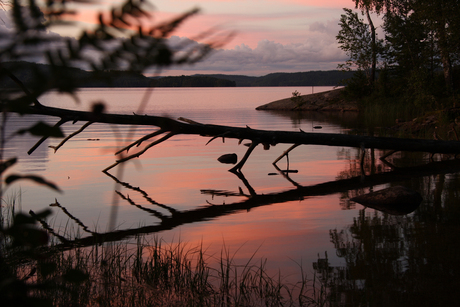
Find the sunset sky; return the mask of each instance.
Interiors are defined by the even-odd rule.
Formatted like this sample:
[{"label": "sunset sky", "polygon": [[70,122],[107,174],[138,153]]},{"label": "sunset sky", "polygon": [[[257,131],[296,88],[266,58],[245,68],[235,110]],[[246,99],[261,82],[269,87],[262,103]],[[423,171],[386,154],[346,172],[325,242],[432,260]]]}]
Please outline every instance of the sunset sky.
[{"label": "sunset sky", "polygon": [[[241,74],[259,76],[274,72],[292,72],[336,69],[338,64],[343,63],[347,59],[344,53],[339,49],[335,38],[339,30],[339,20],[344,7],[353,8],[355,3],[351,0],[336,0],[330,1],[308,0],[155,0],[150,2],[155,6],[154,19],[158,22],[167,20],[193,8],[200,8],[200,14],[191,18],[174,33],[173,42],[177,43],[186,38],[192,38],[206,30],[217,29],[225,35],[235,30],[236,36],[220,50],[196,65],[171,69],[163,72],[163,75],[188,75],[196,73],[210,73]],[[109,7],[122,0],[102,0],[99,5],[95,6],[97,10]],[[91,19],[90,9],[94,10],[94,6],[84,11],[79,18],[86,21]]]},{"label": "sunset sky", "polygon": [[191,67],[186,67],[186,71],[180,70],[167,72],[171,74],[213,73],[260,75],[275,72],[291,72],[336,69],[338,63],[342,63],[346,60],[346,56],[338,47],[335,37],[339,30],[338,23],[344,7],[353,8],[354,4],[352,0],[321,1],[315,0],[183,0],[158,0],[153,2],[157,9],[158,18],[169,16],[183,12],[188,9],[196,7],[201,8],[201,14],[195,17],[183,25],[176,34],[179,37],[191,37],[204,30],[216,26],[225,31],[236,31],[237,35],[218,52],[212,55],[204,61]]},{"label": "sunset sky", "polygon": [[[195,37],[206,30],[215,29],[223,35],[235,32],[234,38],[203,61],[192,66],[173,67],[167,71],[163,71],[162,75],[189,75],[197,73],[208,73],[239,74],[259,76],[275,72],[293,72],[336,69],[337,65],[346,61],[348,57],[339,49],[335,38],[339,30],[339,20],[344,7],[354,8],[354,2],[350,0],[321,1],[317,0],[153,0],[154,14],[154,22],[166,21],[193,8],[199,8],[201,13],[186,21],[171,37],[171,43],[177,44],[186,39]],[[79,15],[74,17],[80,26],[87,28],[96,22],[97,12],[106,11],[124,0],[100,0],[95,4],[78,6]],[[53,28],[52,30],[64,36],[72,36],[71,32]],[[8,27],[4,13],[0,11],[3,22],[0,27]]]}]

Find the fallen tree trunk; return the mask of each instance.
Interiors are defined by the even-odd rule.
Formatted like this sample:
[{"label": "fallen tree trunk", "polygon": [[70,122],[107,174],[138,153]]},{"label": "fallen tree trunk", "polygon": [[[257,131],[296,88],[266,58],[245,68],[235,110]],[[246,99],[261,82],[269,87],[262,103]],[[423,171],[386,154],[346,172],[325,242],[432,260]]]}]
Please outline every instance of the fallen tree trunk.
[{"label": "fallen tree trunk", "polygon": [[175,135],[180,134],[198,135],[212,138],[208,143],[219,137],[253,141],[242,161],[231,170],[239,171],[254,148],[259,144],[263,144],[265,149],[278,144],[317,145],[361,148],[365,149],[369,148],[398,151],[406,151],[449,154],[460,154],[460,141],[450,141],[402,138],[378,137],[325,133],[309,133],[302,131],[273,131],[253,129],[249,127],[236,127],[199,123],[183,118],[176,120],[166,117],[143,115],[97,114],[90,112],[63,109],[39,105],[30,107],[26,113],[52,116],[62,118],[56,125],[70,121],[75,122],[79,121],[126,125],[144,125],[160,127],[158,131],[144,137],[121,150],[117,153],[127,152],[132,146],[138,146],[148,139],[162,134],[166,135],[146,146],[147,148],[136,153],[118,160],[115,164],[106,169],[107,170],[121,163],[140,156],[149,148],[166,140]]}]

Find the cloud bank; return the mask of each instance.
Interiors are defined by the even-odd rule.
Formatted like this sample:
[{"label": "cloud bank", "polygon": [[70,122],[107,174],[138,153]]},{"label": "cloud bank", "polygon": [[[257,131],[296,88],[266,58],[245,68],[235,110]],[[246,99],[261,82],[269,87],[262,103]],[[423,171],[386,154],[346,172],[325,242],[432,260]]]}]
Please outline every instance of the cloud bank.
[{"label": "cloud bank", "polygon": [[[294,43],[280,43],[275,40],[269,39],[259,40],[256,46],[252,47],[244,43],[228,48],[217,50],[201,61],[193,65],[186,65],[178,67],[172,67],[167,70],[163,71],[163,75],[187,75],[201,73],[208,74],[217,73],[259,76],[275,72],[294,72],[318,70],[331,70],[336,69],[338,64],[345,62],[347,57],[338,47],[335,37],[339,30],[337,19],[324,22],[317,21],[306,25],[303,41]],[[185,37],[174,36],[169,39],[171,46],[189,45],[198,44]],[[4,23],[0,27],[0,33],[10,32],[12,30],[10,21],[7,14],[0,12],[0,16]],[[43,62],[43,59],[36,58],[32,61]],[[48,35],[57,37],[57,34],[48,32]],[[226,45],[231,46],[231,42]]]},{"label": "cloud bank", "polygon": [[[338,64],[343,63],[347,59],[345,54],[340,50],[335,38],[339,30],[339,27],[335,19],[327,22],[315,22],[309,25],[305,35],[305,41],[300,43],[281,44],[271,40],[266,39],[259,41],[256,47],[252,48],[245,44],[238,45],[231,49],[221,49],[216,51],[202,61],[192,66],[174,67],[165,72],[169,75],[175,75],[195,73],[219,73],[230,74],[263,75],[274,72],[293,72],[317,70],[331,70],[336,69]],[[179,45],[189,39],[175,36],[170,39],[171,45]]]}]

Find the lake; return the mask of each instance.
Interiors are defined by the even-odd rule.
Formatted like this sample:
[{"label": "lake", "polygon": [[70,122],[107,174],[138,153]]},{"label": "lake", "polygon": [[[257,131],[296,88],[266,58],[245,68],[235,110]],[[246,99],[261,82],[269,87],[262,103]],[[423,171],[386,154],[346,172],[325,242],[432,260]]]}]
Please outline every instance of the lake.
[{"label": "lake", "polygon": [[[217,139],[207,145],[209,138],[197,136],[176,136],[152,148],[137,159],[109,171],[115,178],[101,172],[115,161],[114,151],[146,134],[155,131],[155,127],[128,127],[94,124],[70,140],[56,152],[48,146],[56,146],[61,140],[47,139],[31,156],[26,153],[38,139],[27,135],[11,139],[5,147],[5,157],[18,156],[20,162],[11,172],[31,173],[43,176],[60,187],[62,194],[24,181],[8,188],[6,198],[19,198],[22,211],[45,209],[57,200],[63,208],[52,207],[53,215],[47,222],[58,233],[80,237],[91,236],[92,232],[104,233],[112,226],[128,239],[136,232],[158,237],[171,244],[183,242],[190,246],[202,245],[209,255],[219,255],[223,248],[227,249],[237,262],[244,264],[252,257],[257,260],[268,258],[268,270],[294,283],[299,277],[299,263],[311,279],[314,273],[331,284],[330,292],[345,293],[341,300],[346,301],[379,292],[383,307],[387,291],[423,305],[429,302],[450,302],[455,286],[460,284],[459,256],[460,252],[459,165],[454,161],[418,153],[398,153],[388,158],[390,162],[403,169],[387,175],[392,169],[378,159],[383,152],[367,151],[363,175],[360,169],[358,149],[322,146],[300,146],[289,154],[289,169],[298,171],[283,177],[271,163],[290,146],[281,144],[267,150],[257,147],[243,168],[240,178],[228,170],[232,165],[218,163],[217,158],[223,154],[236,153],[240,159],[248,148],[232,139]],[[256,111],[254,107],[291,96],[294,91],[305,94],[333,89],[325,87],[273,87],[269,88],[159,88],[149,92],[145,89],[83,89],[78,94],[78,100],[54,93],[39,99],[45,105],[89,111],[91,103],[103,101],[109,113],[144,114],[187,118],[201,123],[225,125],[258,129],[334,133],[368,133],[360,128],[362,119],[355,113],[308,113]],[[407,215],[390,215],[350,202],[351,197],[395,185],[402,185],[420,193],[424,199],[419,208]],[[12,116],[7,125],[10,133],[33,122],[37,118]],[[67,123],[62,127],[66,134],[76,131],[83,123]],[[285,157],[276,164],[282,169],[288,168]],[[420,169],[415,166],[429,163],[430,170]],[[181,212],[180,219],[172,218],[176,212]]]}]

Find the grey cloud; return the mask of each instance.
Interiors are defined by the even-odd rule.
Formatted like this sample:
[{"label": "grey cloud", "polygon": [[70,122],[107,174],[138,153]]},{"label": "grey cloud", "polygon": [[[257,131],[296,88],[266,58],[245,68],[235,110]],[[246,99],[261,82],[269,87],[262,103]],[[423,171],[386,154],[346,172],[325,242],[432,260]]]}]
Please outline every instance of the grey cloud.
[{"label": "grey cloud", "polygon": [[[210,56],[201,62],[191,67],[181,67],[176,69],[203,72],[208,71],[221,71],[226,73],[263,74],[282,71],[285,72],[293,72],[315,70],[327,70],[336,69],[338,63],[342,63],[346,60],[346,56],[338,47],[335,37],[336,33],[332,30],[332,23],[326,24],[316,23],[310,26],[310,30],[306,35],[305,41],[301,43],[283,44],[268,40],[261,40],[255,48],[251,48],[244,44],[237,46],[232,49],[224,49],[216,51]],[[334,35],[326,34],[324,33],[334,33]]]},{"label": "grey cloud", "polygon": [[[303,42],[283,44],[270,40],[262,40],[258,42],[257,46],[252,48],[244,43],[229,49],[222,49],[214,52],[202,61],[190,66],[172,67],[167,74],[175,74],[179,71],[189,74],[198,73],[216,73],[216,72],[236,74],[261,75],[276,72],[293,72],[315,70],[327,70],[336,69],[338,63],[342,63],[346,60],[346,56],[338,47],[335,37],[338,31],[338,21],[333,20],[325,22],[317,22],[310,24],[305,32],[305,38]],[[199,44],[187,38],[174,36],[169,39],[170,46],[180,48],[184,46],[190,49]],[[0,11],[0,17],[4,20],[4,24],[0,26],[0,31],[10,31],[9,24]],[[97,52],[88,49],[87,57],[97,59]],[[59,46],[58,40],[55,41],[55,48]],[[41,62],[44,60],[36,58],[35,61]],[[50,35],[57,36],[56,34],[48,33]]]},{"label": "grey cloud", "polygon": [[314,32],[325,33],[328,35],[330,35],[335,38],[340,29],[339,22],[338,20],[330,20],[326,22],[315,22],[309,25],[309,31]]}]

